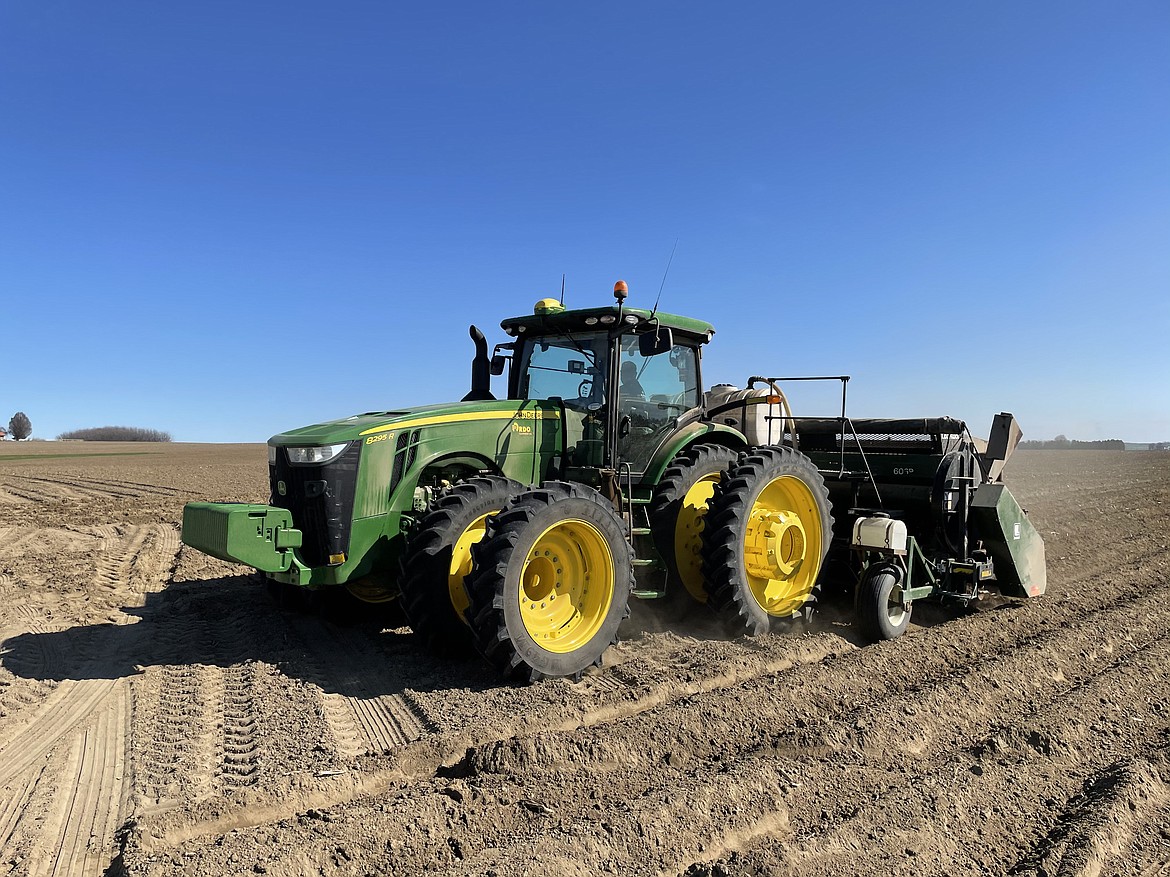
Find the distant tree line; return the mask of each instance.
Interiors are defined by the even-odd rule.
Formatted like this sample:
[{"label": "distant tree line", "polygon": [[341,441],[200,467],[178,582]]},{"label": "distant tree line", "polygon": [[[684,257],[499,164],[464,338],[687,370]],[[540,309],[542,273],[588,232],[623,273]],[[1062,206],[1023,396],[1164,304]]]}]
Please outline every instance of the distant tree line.
[{"label": "distant tree line", "polygon": [[1051,440],[1020,441],[1019,448],[1024,449],[1057,450],[1125,450],[1125,441],[1118,439],[1090,441],[1069,440],[1065,435],[1059,435]]},{"label": "distant tree line", "polygon": [[162,431],[135,427],[115,426],[106,426],[97,428],[79,429],[63,433],[57,436],[57,440],[105,441],[128,442],[171,442],[172,438],[169,433]]}]

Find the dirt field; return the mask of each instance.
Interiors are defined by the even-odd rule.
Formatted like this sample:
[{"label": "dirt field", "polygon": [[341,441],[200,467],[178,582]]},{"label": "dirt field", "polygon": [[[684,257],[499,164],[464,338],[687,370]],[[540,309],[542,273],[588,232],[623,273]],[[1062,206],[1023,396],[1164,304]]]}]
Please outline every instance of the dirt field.
[{"label": "dirt field", "polygon": [[834,875],[860,873],[1073,875],[1170,873],[1170,453],[1020,452],[1008,467],[1009,481],[1048,542],[1049,595],[1025,605],[998,603],[958,617],[918,606],[910,633],[896,642],[862,648],[843,609],[825,611],[814,630],[729,642],[700,617],[682,632],[652,632],[661,616],[637,611],[604,668],[579,682],[548,681],[524,688],[502,686],[477,662],[436,661],[418,650],[408,630],[381,630],[273,608],[245,571],[180,547],[178,525],[185,500],[267,498],[264,446],[3,444],[0,456],[0,875],[455,874]]}]

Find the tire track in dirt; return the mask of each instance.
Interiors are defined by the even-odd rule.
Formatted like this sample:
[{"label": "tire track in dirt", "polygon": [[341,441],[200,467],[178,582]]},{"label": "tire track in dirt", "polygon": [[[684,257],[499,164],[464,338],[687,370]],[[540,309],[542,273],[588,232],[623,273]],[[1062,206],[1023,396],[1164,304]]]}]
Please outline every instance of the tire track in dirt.
[{"label": "tire track in dirt", "polygon": [[5,488],[1,483],[0,486],[0,505],[7,504],[11,505],[18,504],[22,504],[30,502],[28,498],[11,492]]},{"label": "tire track in dirt", "polygon": [[90,489],[99,494],[106,490],[110,496],[141,497],[145,495],[156,495],[166,497],[171,497],[181,494],[179,490],[161,485],[130,481],[97,479],[72,476],[69,480],[53,479],[45,477],[21,476],[32,480]]},{"label": "tire track in dirt", "polygon": [[97,877],[105,872],[114,855],[114,834],[125,807],[126,752],[129,699],[128,686],[120,684],[98,715],[95,723],[83,731],[72,743],[68,764],[72,782],[62,788],[61,807],[55,812],[56,822],[47,824],[41,829],[46,836],[57,835],[56,850],[50,868],[32,870],[31,877],[43,874],[53,877]]},{"label": "tire track in dirt", "polygon": [[48,697],[36,715],[22,728],[0,746],[0,789],[4,788],[45,759],[61,740],[87,720],[122,682],[110,679],[64,680]]},{"label": "tire track in dirt", "polygon": [[50,680],[62,678],[66,667],[66,660],[60,639],[55,637],[34,637],[32,647],[13,652],[6,646],[7,640],[27,634],[40,634],[50,632],[51,626],[38,609],[26,606],[17,606],[11,612],[10,626],[0,630],[0,731],[9,731],[28,721],[28,715],[51,694],[55,686]]},{"label": "tire track in dirt", "polygon": [[139,594],[158,589],[165,583],[174,567],[180,547],[179,533],[171,524],[152,524],[132,527],[117,550],[101,554],[94,583],[109,592],[121,595]]},{"label": "tire track in dirt", "polygon": [[357,631],[338,632],[332,625],[307,616],[291,616],[287,620],[302,646],[297,662],[304,678],[321,689],[324,717],[335,740],[340,755],[349,760],[360,755],[385,753],[438,731],[416,697],[407,692],[387,693],[397,682],[386,669],[383,657]]},{"label": "tire track in dirt", "polygon": [[[21,833],[41,839],[34,845],[44,854],[30,861],[31,874],[70,875],[103,873],[113,855],[114,832],[120,823],[128,787],[127,747],[131,689],[128,680],[109,677],[102,667],[116,666],[120,655],[75,653],[67,663],[62,653],[67,638],[61,635],[27,637],[28,647],[20,649],[20,665],[11,663],[17,658],[5,658],[6,670],[15,670],[34,684],[37,677],[63,679],[37,703],[31,703],[5,724],[6,738],[0,745],[0,786],[6,798],[15,790],[30,789],[28,777],[41,776],[45,765],[68,754],[71,770],[54,778],[53,805],[38,825],[21,827]],[[177,534],[172,526],[159,524],[133,528],[122,538],[111,525],[98,532],[68,534],[68,538],[91,538],[101,549],[92,587],[125,596],[138,595],[163,583],[179,549]],[[21,634],[49,633],[49,627],[34,610],[23,608]],[[119,648],[135,655],[144,632],[144,625],[123,625],[128,631]],[[76,679],[67,678],[75,665],[79,670]],[[32,539],[45,531],[34,531],[27,536]],[[17,831],[19,816],[9,833]]]},{"label": "tire track in dirt", "polygon": [[101,550],[103,544],[100,538],[87,531],[86,532],[64,528],[17,527],[7,529],[7,534],[0,544],[0,558],[23,558],[27,556],[58,554],[79,554]]},{"label": "tire track in dirt", "polygon": [[260,766],[259,718],[257,714],[254,691],[256,669],[252,663],[228,667],[223,674],[223,730],[221,744],[221,759],[218,772],[219,783],[226,789],[239,789],[257,784]]},{"label": "tire track in dirt", "polygon": [[140,812],[154,811],[208,798],[214,793],[215,773],[222,720],[223,685],[222,672],[217,668],[200,665],[165,665],[149,668],[137,688],[135,699],[134,742],[135,783]]},{"label": "tire track in dirt", "polygon": [[65,480],[48,477],[10,474],[4,477],[22,479],[16,489],[29,489],[47,491],[46,496],[57,499],[130,498],[141,498],[146,492],[129,485],[125,485],[115,482],[105,482],[74,477]]},{"label": "tire track in dirt", "polygon": [[[17,497],[19,501],[46,504],[65,501],[74,502],[89,500],[93,498],[93,493],[85,493],[58,483],[46,483],[24,480],[18,483],[6,483],[3,489],[8,495]],[[23,477],[8,475],[7,478]]]},{"label": "tire track in dirt", "polygon": [[[360,795],[374,794],[396,784],[427,782],[440,773],[466,759],[469,749],[505,743],[523,733],[568,733],[573,730],[615,723],[625,718],[644,715],[665,704],[687,699],[700,692],[716,695],[728,686],[747,685],[773,673],[823,661],[828,656],[856,648],[835,638],[824,637],[797,644],[794,655],[787,650],[791,643],[775,637],[774,642],[784,654],[752,652],[745,666],[720,670],[711,676],[664,682],[637,693],[629,689],[634,677],[630,669],[618,670],[625,677],[612,690],[621,696],[606,706],[587,698],[588,704],[566,711],[564,694],[573,690],[572,684],[561,681],[554,683],[546,711],[515,718],[503,724],[430,733],[389,752],[390,763],[382,769],[367,769],[357,778],[346,776],[319,782],[314,792],[290,795],[261,807],[253,805],[224,813],[220,807],[210,819],[196,813],[173,815],[152,832],[171,845],[226,830],[246,828],[291,817],[309,807],[321,808],[347,802]],[[357,723],[348,710],[342,719],[333,718],[329,728],[338,738]],[[317,620],[300,618],[293,625],[317,627]],[[334,686],[337,677],[325,673],[324,685]],[[630,663],[653,662],[651,657],[632,658]],[[311,682],[310,665],[301,667]],[[343,740],[338,749],[344,755]]]},{"label": "tire track in dirt", "polygon": [[13,850],[9,845],[43,775],[45,768],[38,771],[30,772],[23,786],[0,802],[0,863],[11,861]]}]

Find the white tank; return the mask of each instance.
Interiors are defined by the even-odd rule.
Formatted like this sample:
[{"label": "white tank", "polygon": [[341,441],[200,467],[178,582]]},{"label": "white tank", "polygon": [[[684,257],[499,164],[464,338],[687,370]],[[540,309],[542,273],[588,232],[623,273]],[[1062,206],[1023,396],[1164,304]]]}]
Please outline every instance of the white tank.
[{"label": "white tank", "polygon": [[752,446],[779,444],[784,440],[785,425],[782,417],[791,415],[786,402],[769,404],[759,400],[771,395],[776,395],[776,391],[767,388],[739,389],[729,384],[717,384],[705,396],[706,406],[708,410],[735,402],[742,403],[715,415],[713,421],[733,427],[742,432]]}]

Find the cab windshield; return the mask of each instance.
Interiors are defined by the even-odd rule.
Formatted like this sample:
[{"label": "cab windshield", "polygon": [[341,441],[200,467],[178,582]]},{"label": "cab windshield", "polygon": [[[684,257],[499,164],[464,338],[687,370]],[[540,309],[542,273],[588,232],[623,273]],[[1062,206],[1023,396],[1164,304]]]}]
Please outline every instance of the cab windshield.
[{"label": "cab windshield", "polygon": [[566,335],[553,335],[526,339],[521,352],[519,365],[518,398],[526,400],[561,400],[567,407],[582,411],[597,411],[603,407],[605,400],[605,382],[607,335],[604,331]]}]

